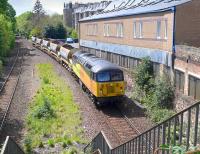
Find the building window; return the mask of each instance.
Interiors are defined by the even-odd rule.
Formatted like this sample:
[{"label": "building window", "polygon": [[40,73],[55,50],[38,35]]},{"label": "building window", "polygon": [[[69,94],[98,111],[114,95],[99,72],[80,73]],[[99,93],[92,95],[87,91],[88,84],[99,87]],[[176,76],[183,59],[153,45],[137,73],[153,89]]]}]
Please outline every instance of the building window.
[{"label": "building window", "polygon": [[93,36],[97,35],[98,31],[98,25],[96,24],[88,24],[87,27],[87,35],[95,35]]},{"label": "building window", "polygon": [[135,21],[133,24],[133,32],[134,38],[137,38],[137,23]]},{"label": "building window", "polygon": [[200,100],[200,79],[197,78],[193,76],[189,75],[189,96],[191,96],[195,99]]},{"label": "building window", "polygon": [[108,24],[104,24],[104,36],[110,36],[110,25]]},{"label": "building window", "polygon": [[157,39],[161,39],[161,21],[159,19],[157,22]]},{"label": "building window", "polygon": [[175,70],[175,85],[177,90],[183,93],[184,93],[184,89],[185,77],[184,73],[178,70]]},{"label": "building window", "polygon": [[143,31],[143,23],[141,22],[139,22],[139,38],[142,38],[143,34],[142,35]]},{"label": "building window", "polygon": [[169,38],[168,37],[168,22],[169,21],[165,20],[165,39]]},{"label": "building window", "polygon": [[123,24],[121,22],[120,24],[116,24],[117,33],[117,37],[123,37]]}]

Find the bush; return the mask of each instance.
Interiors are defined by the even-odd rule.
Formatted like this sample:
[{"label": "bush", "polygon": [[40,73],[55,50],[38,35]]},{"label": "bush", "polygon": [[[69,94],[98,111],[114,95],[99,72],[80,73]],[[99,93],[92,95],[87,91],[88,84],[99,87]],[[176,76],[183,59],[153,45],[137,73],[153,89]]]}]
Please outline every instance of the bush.
[{"label": "bush", "polygon": [[155,98],[156,98],[155,100],[157,105],[162,108],[172,108],[173,106],[173,100],[175,96],[174,93],[174,88],[171,83],[170,79],[165,76],[164,76],[160,77],[160,78],[155,81],[157,81],[155,85]]},{"label": "bush", "polygon": [[148,58],[143,58],[141,64],[136,68],[136,72],[134,74],[135,81],[138,87],[142,90],[144,90],[144,92],[148,92],[153,86],[153,66],[151,60],[150,62],[150,58],[146,57]]},{"label": "bush", "polygon": [[147,111],[152,113],[148,113],[149,116],[152,121],[156,123],[159,123],[169,118],[175,114],[176,113],[171,110],[166,109],[162,109],[154,108],[155,109],[150,108],[152,109]]},{"label": "bush", "polygon": [[39,107],[35,112],[34,117],[37,117],[39,119],[44,118],[49,119],[47,118],[51,118],[55,116],[54,113],[53,109],[51,108],[51,104],[48,99],[44,98],[44,102],[43,102],[42,106]]},{"label": "bush", "polygon": [[78,38],[78,34],[74,28],[71,32],[71,33],[70,37],[74,39],[77,39]]},{"label": "bush", "polygon": [[153,73],[153,68],[152,63],[151,63],[149,58],[144,58],[141,63],[136,70],[135,74],[134,72],[135,88],[136,92],[134,92],[134,94],[133,98],[135,98],[145,105],[147,109],[147,114],[153,122],[157,123],[162,121],[168,118],[174,114],[175,113],[171,110],[167,110],[173,107],[174,92],[174,88],[169,78],[165,76],[154,78]]}]

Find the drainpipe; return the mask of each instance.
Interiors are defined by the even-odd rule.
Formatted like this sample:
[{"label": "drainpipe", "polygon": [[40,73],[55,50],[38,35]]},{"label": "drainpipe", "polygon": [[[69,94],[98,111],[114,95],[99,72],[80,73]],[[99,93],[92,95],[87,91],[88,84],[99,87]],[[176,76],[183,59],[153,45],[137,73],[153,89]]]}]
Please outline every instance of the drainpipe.
[{"label": "drainpipe", "polygon": [[172,9],[173,13],[173,35],[172,50],[172,59],[171,74],[171,78],[173,84],[175,79],[174,70],[175,59],[176,47],[176,7],[175,5]]},{"label": "drainpipe", "polygon": [[173,44],[172,48],[172,52],[175,53],[176,52],[175,48],[176,44],[176,6],[174,6],[172,12],[173,10],[173,42],[172,46]]}]

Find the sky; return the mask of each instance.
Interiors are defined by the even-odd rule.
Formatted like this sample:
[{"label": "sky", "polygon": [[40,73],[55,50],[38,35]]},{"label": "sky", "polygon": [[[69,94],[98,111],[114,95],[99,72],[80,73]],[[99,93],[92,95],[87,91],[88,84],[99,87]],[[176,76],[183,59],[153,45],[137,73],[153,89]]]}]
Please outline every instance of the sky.
[{"label": "sky", "polygon": [[[53,13],[63,14],[63,8],[64,2],[67,3],[70,1],[68,0],[40,0],[42,4],[45,11],[49,14],[55,14]],[[34,4],[36,0],[8,0],[11,5],[13,6],[16,11],[17,16],[23,13],[24,12],[28,11],[32,11]],[[87,3],[88,2],[100,1],[102,0],[72,0],[73,4],[75,2]]]}]

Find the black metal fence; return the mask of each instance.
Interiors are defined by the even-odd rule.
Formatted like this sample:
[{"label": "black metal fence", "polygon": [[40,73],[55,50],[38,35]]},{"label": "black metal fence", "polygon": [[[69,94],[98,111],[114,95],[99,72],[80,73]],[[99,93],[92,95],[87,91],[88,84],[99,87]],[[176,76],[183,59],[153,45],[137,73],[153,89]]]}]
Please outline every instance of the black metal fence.
[{"label": "black metal fence", "polygon": [[170,147],[176,146],[180,146],[187,151],[192,147],[194,148],[195,147],[200,146],[200,129],[199,125],[200,121],[200,113],[199,109],[200,105],[200,102],[199,102],[180,112],[163,122],[155,126],[143,133],[139,135],[135,138],[113,149],[109,147],[103,134],[99,133],[85,149],[85,151],[90,148],[92,152],[98,149],[100,150],[102,154],[150,154],[155,152],[165,154],[169,154],[170,152],[169,150],[165,150],[159,147],[163,146],[161,145],[172,146]]},{"label": "black metal fence", "polygon": [[3,145],[2,149],[1,150],[1,154],[24,154],[24,152],[18,144],[12,139],[8,136],[7,137],[4,144]]}]

